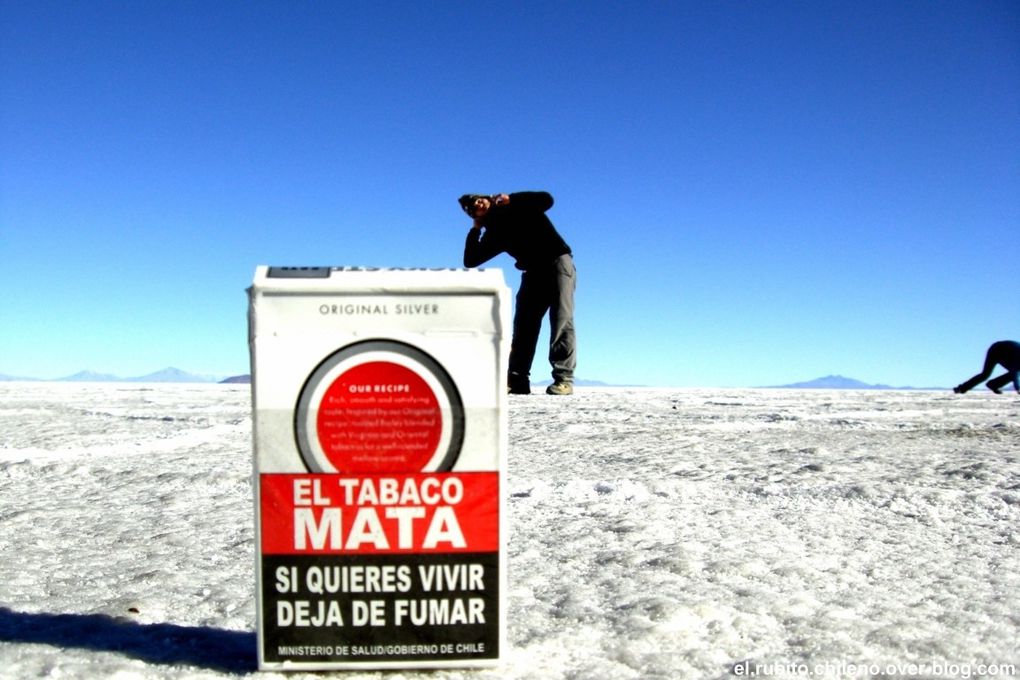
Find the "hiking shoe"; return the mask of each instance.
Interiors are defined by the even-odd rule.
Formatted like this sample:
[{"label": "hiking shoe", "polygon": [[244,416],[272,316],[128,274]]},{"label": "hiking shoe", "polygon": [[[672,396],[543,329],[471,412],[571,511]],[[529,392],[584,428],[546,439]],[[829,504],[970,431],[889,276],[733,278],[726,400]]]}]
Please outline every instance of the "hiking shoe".
[{"label": "hiking shoe", "polygon": [[523,376],[519,373],[513,372],[508,375],[508,394],[525,395],[531,394],[531,388],[528,376]]},{"label": "hiking shoe", "polygon": [[547,387],[546,393],[550,395],[569,395],[573,394],[573,387],[571,383],[565,382],[555,382]]}]

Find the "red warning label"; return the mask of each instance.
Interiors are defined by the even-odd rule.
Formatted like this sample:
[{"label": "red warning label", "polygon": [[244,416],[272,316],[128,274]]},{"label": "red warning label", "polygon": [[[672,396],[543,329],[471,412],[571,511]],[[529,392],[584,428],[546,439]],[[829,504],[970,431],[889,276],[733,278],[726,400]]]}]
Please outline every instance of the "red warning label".
[{"label": "red warning label", "polygon": [[499,549],[499,472],[470,472],[464,473],[353,476],[330,474],[316,475],[260,474],[260,515],[262,550],[263,554],[351,554],[495,552]]}]

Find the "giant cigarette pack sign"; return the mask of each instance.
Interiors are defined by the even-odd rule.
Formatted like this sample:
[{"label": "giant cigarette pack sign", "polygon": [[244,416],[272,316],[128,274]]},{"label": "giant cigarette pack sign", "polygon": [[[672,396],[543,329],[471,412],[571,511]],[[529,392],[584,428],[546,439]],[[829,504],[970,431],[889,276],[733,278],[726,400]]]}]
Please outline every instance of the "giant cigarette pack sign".
[{"label": "giant cigarette pack sign", "polygon": [[276,670],[474,666],[495,665],[505,650],[505,556],[502,503],[506,434],[505,384],[509,296],[500,270],[419,270],[258,267],[250,293],[249,327],[252,362],[256,500],[258,654],[260,668]]}]

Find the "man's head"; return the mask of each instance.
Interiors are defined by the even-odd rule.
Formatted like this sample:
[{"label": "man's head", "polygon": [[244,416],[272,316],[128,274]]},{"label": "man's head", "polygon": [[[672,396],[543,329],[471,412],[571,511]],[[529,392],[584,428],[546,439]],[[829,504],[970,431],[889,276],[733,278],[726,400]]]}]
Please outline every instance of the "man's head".
[{"label": "man's head", "polygon": [[466,194],[460,197],[459,202],[463,210],[470,216],[475,219],[479,219],[485,216],[491,207],[492,204],[489,196],[476,194]]}]

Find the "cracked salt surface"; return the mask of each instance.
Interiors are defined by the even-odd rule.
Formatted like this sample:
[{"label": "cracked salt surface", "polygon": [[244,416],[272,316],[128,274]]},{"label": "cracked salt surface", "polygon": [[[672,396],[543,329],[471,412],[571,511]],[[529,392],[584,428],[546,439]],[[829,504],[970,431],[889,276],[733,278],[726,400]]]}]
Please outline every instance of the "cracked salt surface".
[{"label": "cracked salt surface", "polygon": [[[345,678],[730,678],[737,664],[1020,664],[1020,402],[1013,396],[919,392],[579,388],[573,397],[514,397],[510,400],[508,659],[499,669],[343,674]],[[249,398],[247,386],[0,383],[0,678],[216,678],[254,675],[254,555]],[[320,676],[265,673],[259,678]]]}]

